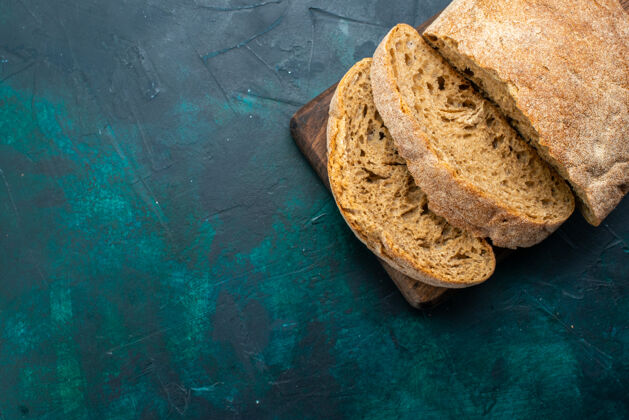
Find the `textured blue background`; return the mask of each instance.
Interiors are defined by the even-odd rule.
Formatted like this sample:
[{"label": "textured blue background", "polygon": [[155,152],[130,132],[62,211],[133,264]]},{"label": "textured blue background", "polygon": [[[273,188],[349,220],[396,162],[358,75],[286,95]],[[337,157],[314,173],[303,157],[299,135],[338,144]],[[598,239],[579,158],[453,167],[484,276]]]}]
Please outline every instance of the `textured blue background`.
[{"label": "textured blue background", "polygon": [[625,417],[629,409],[629,200],[625,200],[600,228],[589,227],[577,214],[544,244],[512,254],[485,285],[455,293],[447,303],[426,313],[410,309],[372,255],[350,234],[331,198],[290,139],[288,119],[301,105],[340,78],[356,60],[370,55],[388,28],[399,22],[418,24],[444,7],[448,0],[308,1],[147,0],[99,1],[0,0],[0,418],[280,418],[472,418]]}]

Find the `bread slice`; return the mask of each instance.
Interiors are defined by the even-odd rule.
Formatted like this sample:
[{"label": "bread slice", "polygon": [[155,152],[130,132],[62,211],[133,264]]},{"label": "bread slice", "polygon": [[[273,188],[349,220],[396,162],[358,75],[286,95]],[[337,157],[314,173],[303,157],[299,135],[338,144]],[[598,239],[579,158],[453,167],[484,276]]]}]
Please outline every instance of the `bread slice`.
[{"label": "bread slice", "polygon": [[427,195],[430,209],[444,217],[452,224],[480,236],[492,238],[493,245],[510,248],[531,246],[543,240],[571,215],[574,208],[574,199],[567,185],[514,130],[495,106],[485,99],[433,49],[428,45],[414,28],[401,24],[393,28],[378,47],[374,56],[371,73],[375,104],[417,183]]},{"label": "bread slice", "polygon": [[561,175],[569,181],[579,201],[580,210],[590,224],[599,225],[629,190],[629,17],[617,0],[549,0],[541,1],[519,0],[454,0],[425,32],[426,39],[450,62],[487,93],[513,121],[516,128]]},{"label": "bread slice", "polygon": [[428,210],[426,196],[415,184],[403,160],[396,151],[392,138],[375,108],[371,90],[370,74],[371,58],[356,63],[340,82],[331,103],[327,130],[328,170],[330,184],[334,197],[343,217],[356,235],[368,248],[394,268],[408,276],[430,285],[453,288],[467,287],[484,281],[492,274],[495,267],[495,259],[492,248],[487,242],[450,225],[442,218]]}]

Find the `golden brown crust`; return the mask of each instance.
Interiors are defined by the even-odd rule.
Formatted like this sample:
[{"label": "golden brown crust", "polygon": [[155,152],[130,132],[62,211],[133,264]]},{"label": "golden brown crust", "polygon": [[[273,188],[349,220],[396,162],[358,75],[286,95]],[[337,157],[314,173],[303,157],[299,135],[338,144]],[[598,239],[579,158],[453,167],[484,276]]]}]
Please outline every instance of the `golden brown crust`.
[{"label": "golden brown crust", "polygon": [[409,169],[419,186],[428,196],[430,209],[445,218],[453,225],[483,237],[490,237],[495,246],[512,248],[531,246],[538,243],[559,227],[563,220],[552,223],[542,223],[532,220],[524,214],[520,214],[497,202],[470,184],[456,178],[449,168],[440,161],[431,149],[428,139],[416,118],[412,115],[397,88],[396,79],[388,58],[389,43],[396,35],[396,31],[416,31],[409,26],[404,24],[395,26],[378,46],[374,55],[371,71],[373,93],[376,106],[392,135],[400,153],[407,161]]},{"label": "golden brown crust", "polygon": [[471,280],[461,281],[461,279],[444,278],[421,264],[397,246],[395,238],[391,238],[384,230],[378,241],[370,240],[366,234],[362,231],[362,227],[355,223],[339,203],[338,198],[342,192],[339,183],[341,177],[336,166],[333,164],[340,130],[338,125],[343,123],[342,117],[344,105],[342,101],[342,92],[350,80],[354,78],[354,73],[360,66],[370,62],[371,58],[366,58],[352,67],[339,83],[331,102],[327,130],[328,174],[332,193],[338,208],[346,222],[358,239],[380,258],[395,269],[408,276],[419,281],[433,286],[451,288],[464,288],[483,282],[493,273],[495,266],[495,258],[492,247],[487,242],[480,240],[479,244],[486,250],[489,257],[487,275]]},{"label": "golden brown crust", "polygon": [[[447,43],[461,56],[477,65],[507,88],[517,107],[532,128],[529,140],[538,143],[543,155],[570,183],[581,201],[582,213],[591,224],[598,225],[615,207],[629,190],[629,17],[617,0],[454,0],[424,34]],[[491,97],[503,107],[507,108],[498,97]]]}]

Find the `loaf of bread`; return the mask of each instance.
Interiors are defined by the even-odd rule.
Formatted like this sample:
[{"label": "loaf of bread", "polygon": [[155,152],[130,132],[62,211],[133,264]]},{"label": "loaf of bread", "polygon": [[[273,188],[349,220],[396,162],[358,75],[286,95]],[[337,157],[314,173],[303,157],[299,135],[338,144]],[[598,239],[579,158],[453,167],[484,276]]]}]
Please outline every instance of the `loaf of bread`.
[{"label": "loaf of bread", "polygon": [[580,209],[589,223],[598,226],[629,190],[629,17],[616,0],[454,0],[424,32],[426,39],[452,64],[483,90],[512,120],[516,128],[561,175],[569,181],[578,199]]},{"label": "loaf of bread", "polygon": [[368,248],[394,268],[410,277],[431,285],[454,288],[467,287],[484,281],[491,275],[495,267],[495,259],[492,248],[487,242],[451,225],[428,209],[426,196],[415,184],[402,158],[398,155],[391,137],[376,109],[373,101],[370,77],[371,59],[364,59],[352,67],[340,82],[331,103],[327,130],[328,164],[329,181],[336,203],[347,223],[356,235]]},{"label": "loaf of bread", "polygon": [[430,209],[447,219],[452,224],[480,236],[491,238],[494,245],[511,248],[531,246],[543,240],[571,215],[574,208],[574,199],[567,184],[538,155],[508,123],[502,113],[479,93],[434,50],[428,45],[414,28],[401,24],[393,28],[377,48],[374,56],[371,73],[373,93],[376,106],[417,184],[427,195]]}]

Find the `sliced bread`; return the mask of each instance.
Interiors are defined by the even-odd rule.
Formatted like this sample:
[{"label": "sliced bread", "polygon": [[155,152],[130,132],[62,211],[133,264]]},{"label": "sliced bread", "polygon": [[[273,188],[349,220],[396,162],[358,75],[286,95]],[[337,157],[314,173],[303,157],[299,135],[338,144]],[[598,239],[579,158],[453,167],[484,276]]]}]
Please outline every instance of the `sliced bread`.
[{"label": "sliced bread", "polygon": [[424,33],[426,38],[446,59],[486,92],[512,120],[519,132],[537,148],[541,156],[555,167],[562,176],[570,182],[579,202],[579,208],[589,223],[598,226],[629,190],[629,17],[617,0],[547,0],[541,1],[519,0],[455,0]]},{"label": "sliced bread", "polygon": [[451,225],[428,209],[426,196],[415,184],[403,160],[396,151],[392,138],[376,110],[372,95],[370,77],[371,59],[364,59],[352,67],[339,84],[331,103],[327,131],[328,171],[331,190],[342,215],[355,234],[368,248],[394,268],[408,276],[430,285],[453,288],[467,287],[484,281],[491,275],[495,267],[495,258],[492,248],[487,242]]},{"label": "sliced bread", "polygon": [[414,28],[401,23],[392,29],[378,47],[374,56],[371,73],[373,93],[376,106],[417,183],[427,195],[430,209],[447,219],[451,224],[483,237],[489,237],[496,246],[511,248],[532,246],[545,238],[570,216],[574,209],[574,199],[568,186],[554,170],[548,166],[515,130],[508,123],[500,111],[480,94],[434,50],[428,45]]}]

